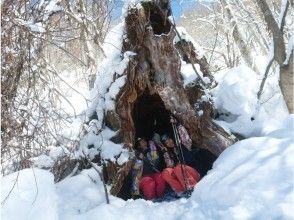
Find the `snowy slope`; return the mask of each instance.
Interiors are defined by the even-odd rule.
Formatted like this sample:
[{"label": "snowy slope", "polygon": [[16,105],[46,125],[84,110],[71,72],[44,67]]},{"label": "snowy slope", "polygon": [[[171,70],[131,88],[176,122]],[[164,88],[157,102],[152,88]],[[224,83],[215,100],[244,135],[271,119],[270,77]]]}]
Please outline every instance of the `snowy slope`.
[{"label": "snowy slope", "polygon": [[56,191],[54,183],[54,176],[47,171],[39,169],[24,169],[19,172],[13,173],[1,179],[1,219],[14,220],[58,220],[57,207],[57,198]]},{"label": "snowy slope", "polygon": [[273,75],[268,78],[262,97],[261,105],[258,104],[257,95],[262,77],[245,65],[240,65],[240,66],[218,73],[215,76],[218,85],[212,92],[216,109],[222,114],[216,122],[228,130],[242,135],[246,137],[259,136],[265,135],[272,131],[277,129],[282,126],[282,123],[289,115],[279,87],[277,75]]},{"label": "snowy slope", "polygon": [[[293,173],[294,161],[293,128],[294,116],[292,115],[287,118],[281,129],[274,131],[263,137],[248,138],[233,145],[223,152],[214,164],[213,169],[196,186],[191,198],[178,200],[173,202],[154,203],[140,199],[124,201],[115,197],[111,197],[110,205],[105,204],[102,186],[97,174],[92,170],[86,170],[76,176],[68,178],[58,183],[54,187],[52,174],[46,171],[35,169],[36,178],[38,183],[38,192],[37,196],[32,171],[27,169],[20,172],[18,181],[4,205],[2,215],[2,219],[56,219],[57,212],[60,220],[68,220],[78,219],[83,220],[98,219],[134,219],[138,220],[157,219],[258,219],[294,219],[294,214],[292,210],[294,203],[293,183],[294,179]],[[2,178],[3,192],[2,190],[2,202],[10,190],[17,173]],[[36,202],[32,202],[36,195]],[[21,212],[14,212],[20,208]],[[58,197],[56,201],[55,194]]]},{"label": "snowy slope", "polygon": [[[241,134],[247,138],[231,146],[223,152],[213,165],[213,169],[195,186],[192,196],[188,199],[182,199],[171,202],[155,203],[141,199],[127,201],[111,196],[109,206],[105,201],[103,187],[98,175],[93,169],[84,170],[75,176],[69,177],[58,183],[54,183],[53,174],[48,171],[37,169],[25,169],[1,178],[1,196],[2,208],[1,219],[6,220],[87,220],[96,219],[142,220],[157,219],[161,220],[200,219],[226,220],[235,219],[294,219],[294,193],[293,189],[294,177],[294,155],[293,132],[294,115],[288,114],[279,91],[271,88],[278,88],[277,76],[268,80],[263,97],[267,102],[258,109],[256,96],[261,78],[246,66],[240,66],[225,72],[221,72],[216,75],[216,79],[219,83],[213,92],[214,101],[216,107],[222,115],[216,122],[229,131]],[[91,156],[100,151],[103,158],[113,159],[122,152],[117,162],[122,163],[128,159],[128,153],[122,147],[107,140],[115,133],[105,128],[99,136],[95,135],[102,126],[103,112],[114,108],[114,99],[119,90],[125,83],[124,71],[128,64],[129,60],[134,54],[129,52],[121,54],[122,41],[124,29],[123,23],[115,27],[106,38],[104,47],[106,58],[100,65],[95,87],[90,94],[82,94],[93,101],[87,111],[87,117],[97,112],[98,120],[92,120],[93,126],[89,125],[89,132],[80,142],[80,151],[76,152],[77,156],[81,154],[82,149]],[[181,71],[185,86],[196,79],[191,65],[183,63]],[[50,167],[52,162],[61,153],[50,151],[50,156],[40,159],[47,164],[40,164],[40,167]],[[187,40],[192,39],[182,28],[177,29]],[[130,4],[136,4],[138,0],[130,0],[125,2],[123,10]],[[68,131],[68,136],[78,136],[78,129]],[[73,96],[77,103],[86,102],[81,98],[77,99]],[[87,151],[89,144],[95,147]],[[73,127],[79,127],[82,122],[75,122],[79,125]],[[77,113],[81,113],[82,109],[77,109]],[[202,52],[198,51],[198,55],[202,56]],[[272,92],[277,93],[272,97]]]}]

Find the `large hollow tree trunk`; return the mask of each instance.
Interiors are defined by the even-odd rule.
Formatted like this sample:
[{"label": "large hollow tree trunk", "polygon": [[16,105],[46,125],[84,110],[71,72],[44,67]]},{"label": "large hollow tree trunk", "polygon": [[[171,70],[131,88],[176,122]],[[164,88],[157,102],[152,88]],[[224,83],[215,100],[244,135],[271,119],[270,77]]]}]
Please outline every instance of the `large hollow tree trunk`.
[{"label": "large hollow tree trunk", "polygon": [[[210,74],[205,58],[198,58],[190,44],[190,51],[184,41],[182,46],[174,43],[175,31],[167,18],[170,12],[169,4],[163,4],[160,6],[154,2],[142,2],[142,8],[130,8],[125,19],[126,27],[126,38],[123,43],[123,52],[131,51],[137,54],[131,59],[125,72],[127,76],[126,83],[119,93],[116,99],[116,107],[115,111],[108,114],[113,121],[119,121],[111,124],[116,124],[118,131],[116,136],[113,140],[124,143],[132,152],[135,139],[136,128],[133,117],[133,113],[135,101],[147,90],[151,95],[155,94],[159,95],[163,102],[166,109],[171,112],[182,125],[187,129],[189,134],[193,141],[194,146],[206,149],[218,156],[223,151],[230,145],[234,143],[235,140],[219,126],[212,121],[213,108],[211,102],[201,98],[205,93],[198,81],[196,80],[193,87],[184,88],[181,76],[181,58],[190,57],[189,61],[195,63],[199,64],[204,76],[206,76],[213,80],[213,78]],[[132,162],[130,160],[114,174],[111,192],[113,195],[117,195],[124,179],[131,167]]]}]

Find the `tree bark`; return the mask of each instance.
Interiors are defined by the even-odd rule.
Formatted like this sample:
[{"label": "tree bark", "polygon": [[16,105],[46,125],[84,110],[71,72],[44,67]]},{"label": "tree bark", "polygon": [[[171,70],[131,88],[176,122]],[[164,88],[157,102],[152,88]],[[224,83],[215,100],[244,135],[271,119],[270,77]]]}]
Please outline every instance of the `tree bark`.
[{"label": "tree bark", "polygon": [[[126,38],[123,43],[123,52],[131,51],[137,54],[130,61],[127,68],[124,73],[127,77],[126,83],[117,96],[115,114],[118,116],[110,118],[116,118],[120,123],[105,122],[114,125],[120,124],[115,139],[123,142],[130,151],[133,151],[133,144],[135,141],[135,124],[133,118],[133,111],[135,102],[143,93],[147,91],[151,94],[155,94],[159,95],[164,104],[165,108],[174,115],[177,119],[187,130],[192,140],[194,145],[208,150],[217,156],[229,146],[235,142],[235,139],[222,128],[213,122],[211,117],[213,108],[211,100],[201,100],[204,93],[199,81],[195,80],[195,86],[190,88],[184,88],[181,73],[181,59],[180,54],[184,53],[185,48],[174,45],[173,41],[176,34],[168,20],[165,11],[168,12],[166,7],[163,11],[159,5],[153,2],[144,2],[141,9],[137,7],[129,9],[128,14],[125,19],[126,29]],[[131,168],[131,161],[116,170],[122,170],[114,177],[113,186],[110,192],[116,196],[122,185],[122,181]],[[201,71],[213,81],[205,58],[197,59],[193,49],[189,48],[186,52],[194,62],[199,64]],[[201,110],[203,114],[197,113]],[[197,105],[198,109],[193,107]],[[193,98],[195,96],[199,98]]]},{"label": "tree bark", "polygon": [[279,64],[281,66],[285,60],[286,56],[286,52],[285,45],[283,37],[283,33],[280,29],[280,28],[273,15],[266,1],[267,0],[258,0],[260,1],[256,1],[265,19],[265,21],[269,30],[271,31],[273,35],[274,47],[274,58]]},{"label": "tree bark", "polygon": [[[286,15],[289,8],[289,1],[287,1],[285,6],[284,11],[281,11],[281,16],[280,27],[274,18],[274,17],[266,1],[264,0],[260,0],[256,2],[265,19],[266,24],[268,28],[273,34],[273,45],[274,49],[273,60],[271,60],[265,73],[265,76],[262,82],[261,87],[259,91],[258,98],[259,98],[262,92],[263,87],[271,65],[274,59],[279,64],[280,68],[280,79],[279,84],[285,101],[289,112],[293,114],[293,47],[292,49],[288,63],[285,63],[286,55],[286,50],[283,33],[283,27],[284,29]],[[292,40],[292,38],[289,39]]]},{"label": "tree bark", "polygon": [[287,106],[289,113],[292,114],[294,113],[293,108],[293,85],[293,48],[290,57],[289,62],[287,65],[283,65],[280,69],[280,82],[279,82],[281,90]]}]

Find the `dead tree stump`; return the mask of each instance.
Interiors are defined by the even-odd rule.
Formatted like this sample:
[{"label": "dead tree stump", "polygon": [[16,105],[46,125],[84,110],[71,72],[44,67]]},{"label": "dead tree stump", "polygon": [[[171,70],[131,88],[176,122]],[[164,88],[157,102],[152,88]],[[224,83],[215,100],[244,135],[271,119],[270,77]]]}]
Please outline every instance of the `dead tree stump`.
[{"label": "dead tree stump", "polygon": [[[174,27],[168,18],[170,14],[170,6],[163,1],[148,1],[140,3],[142,7],[137,7],[129,8],[125,21],[126,38],[124,39],[122,52],[131,51],[136,54],[131,59],[124,73],[127,77],[125,85],[121,89],[116,98],[116,102],[115,111],[107,112],[106,124],[112,125],[117,131],[117,135],[113,137],[113,141],[124,143],[127,148],[132,152],[135,141],[136,131],[133,115],[136,100],[146,92],[152,95],[156,94],[160,97],[165,107],[187,130],[195,146],[206,149],[217,156],[229,146],[235,142],[234,138],[223,129],[212,121],[212,116],[214,111],[212,102],[209,98],[205,99],[202,98],[205,94],[203,86],[196,80],[193,85],[184,88],[181,73],[181,60],[195,64],[199,64],[204,76],[208,77],[212,83],[206,87],[206,92],[209,91],[209,86],[213,84],[214,80],[209,70],[205,57],[198,57],[191,42],[182,41],[175,44],[174,41],[176,34]],[[121,167],[117,166],[116,172],[110,173],[113,185],[111,191],[112,195],[117,195],[122,185],[122,181],[132,167],[132,160]],[[202,115],[198,113],[201,109]]]}]

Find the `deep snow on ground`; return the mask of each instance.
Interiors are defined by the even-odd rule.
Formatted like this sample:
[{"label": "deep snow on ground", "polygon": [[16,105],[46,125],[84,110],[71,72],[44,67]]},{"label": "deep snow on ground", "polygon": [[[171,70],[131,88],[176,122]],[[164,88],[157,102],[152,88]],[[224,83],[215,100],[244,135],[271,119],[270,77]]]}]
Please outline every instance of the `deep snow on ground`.
[{"label": "deep snow on ground", "polygon": [[289,114],[287,109],[278,84],[278,73],[272,74],[267,79],[261,99],[261,105],[258,104],[257,95],[262,77],[246,66],[241,65],[227,71],[223,71],[216,74],[215,76],[218,86],[212,91],[216,109],[222,114],[216,122],[231,131],[242,135],[246,137],[261,136],[281,127],[283,121]]},{"label": "deep snow on ground", "polygon": [[196,185],[191,198],[171,202],[155,203],[141,199],[124,201],[111,195],[110,205],[105,204],[104,194],[101,181],[93,169],[85,170],[75,176],[67,178],[57,184],[53,183],[53,177],[50,172],[38,169],[26,169],[19,172],[18,181],[13,185],[18,173],[5,176],[2,180],[2,202],[13,186],[14,187],[2,208],[2,218],[6,220],[31,219],[29,220],[52,219],[72,220],[77,219],[85,220],[96,219],[134,219],[138,220],[145,219],[249,219],[294,219],[294,214],[291,207],[294,207],[293,174],[294,161],[293,128],[294,116],[290,115],[283,123],[281,128],[262,137],[249,138],[236,143],[223,152],[214,164],[213,169]]},{"label": "deep snow on ground", "polygon": [[37,169],[24,169],[19,172],[13,173],[1,179],[1,206],[2,204],[1,215],[2,219],[13,220],[29,220],[33,219],[52,220],[59,219],[56,211],[58,207],[56,203],[57,199],[56,190],[54,184],[54,178],[53,174],[47,171],[35,168]]},{"label": "deep snow on ground", "polygon": [[[110,205],[106,204],[101,180],[95,170],[91,169],[81,171],[78,175],[66,178],[60,182],[54,183],[53,174],[48,171],[36,168],[28,169],[2,177],[1,181],[2,189],[1,195],[2,209],[1,217],[5,220],[47,220],[55,219],[66,220],[117,219],[122,220],[177,219],[226,219],[294,219],[294,192],[293,188],[294,178],[294,155],[293,132],[294,115],[288,115],[278,84],[278,73],[273,74],[268,78],[262,98],[262,105],[259,106],[256,96],[262,77],[245,66],[240,66],[227,71],[222,71],[215,75],[218,85],[212,93],[215,105],[221,115],[215,122],[224,127],[227,131],[240,134],[247,138],[227,148],[214,163],[213,168],[195,187],[192,196],[188,199],[181,199],[171,202],[155,203],[141,199],[125,201],[119,198],[110,196]],[[99,151],[103,157],[122,163],[128,159],[128,152],[122,150],[122,146],[108,140],[115,133],[107,128],[97,135],[102,125],[103,109],[113,109],[114,105],[113,99],[123,85],[126,77],[122,75],[130,58],[136,54],[128,52],[121,55],[120,51],[124,28],[122,24],[118,24],[110,33],[105,45],[106,58],[101,64],[94,90],[89,94],[81,93],[86,90],[82,86],[77,94],[70,95],[69,99],[74,100],[77,115],[82,112],[85,101],[90,96],[92,101],[86,113],[87,117],[95,111],[99,120],[92,120],[87,128],[88,132],[80,142],[80,149],[74,154],[77,158],[84,151],[91,157]],[[44,167],[49,167],[68,150],[60,147],[51,149],[49,155],[42,155],[34,160],[35,166]],[[185,87],[197,78],[190,64],[182,63],[181,71]],[[77,119],[71,129],[66,129],[67,136],[77,138],[82,124],[82,119]],[[184,39],[193,40],[183,29],[177,28]],[[70,85],[74,87],[79,87],[72,78]],[[73,110],[71,106],[64,106],[64,109]],[[200,57],[203,52],[197,51]],[[89,144],[95,147],[88,149]],[[115,76],[115,82],[110,84]],[[137,0],[130,0],[131,4]],[[120,154],[119,159],[114,158]],[[202,75],[197,65],[198,72]]]},{"label": "deep snow on ground", "polygon": [[[27,169],[9,175],[2,178],[2,188],[1,201],[5,201],[2,206],[2,220],[20,220],[27,219],[31,220],[48,219],[74,220],[109,219],[131,220],[168,219],[217,219],[294,219],[294,213],[292,209],[294,205],[293,176],[294,162],[293,127],[294,115],[290,115],[286,112],[281,97],[277,96],[271,102],[261,106],[260,110],[256,113],[257,100],[255,95],[260,81],[257,75],[250,69],[244,66],[240,66],[226,72],[220,73],[216,76],[219,83],[213,92],[215,104],[221,113],[227,113],[215,121],[230,131],[239,133],[248,138],[238,142],[225,150],[215,162],[212,169],[195,187],[192,196],[188,199],[182,199],[170,202],[155,203],[141,199],[127,201],[111,196],[109,206],[105,201],[103,187],[98,175],[93,169],[84,170],[75,176],[69,177],[55,184],[51,172],[39,169]],[[107,147],[98,145],[105,157],[111,158],[119,152],[120,146]],[[108,145],[107,139],[114,134],[110,129],[104,129],[100,137]],[[64,151],[60,149],[50,152],[47,162],[55,159]],[[92,137],[91,132],[85,138],[85,143],[99,144],[99,140]],[[125,161],[129,155],[121,154],[121,162]],[[264,94],[269,94],[272,87],[267,86]],[[255,120],[249,120],[254,114]]]}]

